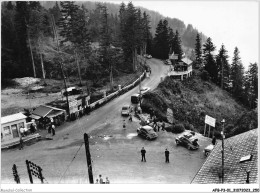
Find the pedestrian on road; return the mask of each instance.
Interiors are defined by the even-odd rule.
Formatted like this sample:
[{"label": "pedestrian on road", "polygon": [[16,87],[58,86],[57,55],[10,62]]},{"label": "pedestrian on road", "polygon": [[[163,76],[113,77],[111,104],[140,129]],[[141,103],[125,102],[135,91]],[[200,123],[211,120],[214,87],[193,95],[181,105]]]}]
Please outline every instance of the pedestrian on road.
[{"label": "pedestrian on road", "polygon": [[108,177],[106,177],[106,182],[104,183],[109,184],[110,184],[110,180],[109,182]]},{"label": "pedestrian on road", "polygon": [[167,149],[166,147],[165,151],[165,155],[166,161],[164,162],[169,163],[169,154],[170,154],[168,150]]},{"label": "pedestrian on road", "polygon": [[130,112],[129,116],[130,114],[129,121],[133,122],[132,121],[132,114]]},{"label": "pedestrian on road", "polygon": [[163,121],[162,125],[162,129],[164,132],[165,128],[165,123]]},{"label": "pedestrian on road", "polygon": [[20,146],[19,150],[23,149],[23,140],[21,134],[20,136]]},{"label": "pedestrian on road", "polygon": [[103,184],[103,181],[101,173],[99,176],[99,183],[102,184]]},{"label": "pedestrian on road", "polygon": [[141,152],[142,160],[140,161],[144,162],[142,161],[146,162],[145,153],[146,155],[146,149],[145,151],[144,147],[142,147]]},{"label": "pedestrian on road", "polygon": [[52,127],[52,134],[54,137],[55,133],[55,125],[53,123],[51,127]]},{"label": "pedestrian on road", "polygon": [[123,128],[127,127],[126,126],[125,120],[123,120]]},{"label": "pedestrian on road", "polygon": [[216,138],[217,137],[213,136],[212,143],[214,146],[216,143]]},{"label": "pedestrian on road", "polygon": [[31,124],[30,127],[30,131],[32,134],[35,133],[35,128],[33,124]]}]

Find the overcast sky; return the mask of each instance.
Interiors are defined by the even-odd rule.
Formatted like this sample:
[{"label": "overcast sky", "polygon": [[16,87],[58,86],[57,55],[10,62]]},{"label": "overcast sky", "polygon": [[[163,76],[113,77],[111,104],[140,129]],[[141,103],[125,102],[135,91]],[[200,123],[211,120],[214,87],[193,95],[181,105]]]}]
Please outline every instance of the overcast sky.
[{"label": "overcast sky", "polygon": [[[259,62],[259,5],[257,1],[140,1],[134,0],[132,1],[135,6],[141,6],[158,12],[164,16],[167,16],[173,18],[177,18],[183,21],[185,25],[192,24],[194,28],[196,28],[207,36],[211,38],[218,51],[222,43],[223,43],[228,51],[228,55],[230,56],[230,62],[232,58],[235,46],[237,46],[239,50],[243,65],[247,67],[250,63]],[[123,1],[109,1],[117,4]],[[130,1],[124,1],[126,4]]]}]

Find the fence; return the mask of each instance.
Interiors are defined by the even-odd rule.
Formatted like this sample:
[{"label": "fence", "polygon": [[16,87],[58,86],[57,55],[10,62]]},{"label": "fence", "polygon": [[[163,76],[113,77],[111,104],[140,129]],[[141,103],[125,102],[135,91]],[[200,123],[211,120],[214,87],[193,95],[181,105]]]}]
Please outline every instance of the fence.
[{"label": "fence", "polygon": [[103,105],[111,100],[112,100],[117,97],[125,93],[130,90],[134,87],[139,84],[141,78],[141,82],[145,77],[145,72],[143,72],[139,78],[134,81],[134,82],[130,84],[125,86],[119,90],[115,92],[110,94],[99,100],[94,102],[89,105],[91,109],[95,109]]}]

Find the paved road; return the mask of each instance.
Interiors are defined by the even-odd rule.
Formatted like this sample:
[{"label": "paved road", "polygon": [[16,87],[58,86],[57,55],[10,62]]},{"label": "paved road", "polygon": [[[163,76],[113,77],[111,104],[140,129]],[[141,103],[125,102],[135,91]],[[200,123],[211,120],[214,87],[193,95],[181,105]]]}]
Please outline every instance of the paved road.
[{"label": "paved road", "polygon": [[[93,162],[93,167],[94,179],[101,173],[105,178],[107,175],[112,183],[189,183],[205,160],[202,151],[205,146],[210,142],[207,138],[200,137],[201,150],[195,152],[191,152],[181,147],[176,147],[173,142],[175,135],[171,133],[164,132],[160,132],[158,138],[154,141],[147,141],[136,135],[136,129],[139,125],[137,118],[131,122],[121,116],[120,111],[123,104],[130,103],[130,96],[138,91],[138,87],[111,101],[111,102],[76,121],[67,123],[58,128],[53,140],[41,141],[27,146],[22,150],[14,149],[2,152],[1,161],[2,165],[1,170],[2,183],[14,183],[11,169],[14,162],[18,167],[18,171],[21,176],[21,183],[29,183],[25,163],[26,159],[30,160],[39,165],[43,168],[43,175],[49,183],[88,183],[88,175],[87,171],[85,150],[83,142],[83,133],[87,132],[91,135],[90,142],[90,149]],[[146,79],[142,82],[142,86],[147,86],[155,89],[160,81],[161,76],[164,76],[168,67],[163,64],[160,60],[151,59],[147,62],[151,66],[152,72],[151,77]],[[144,146],[147,151],[147,163],[140,162],[140,148]],[[164,164],[164,147],[168,147],[170,151],[170,164]],[[121,128],[124,120],[125,119],[126,125],[126,129]],[[34,183],[41,183],[36,178]]]}]

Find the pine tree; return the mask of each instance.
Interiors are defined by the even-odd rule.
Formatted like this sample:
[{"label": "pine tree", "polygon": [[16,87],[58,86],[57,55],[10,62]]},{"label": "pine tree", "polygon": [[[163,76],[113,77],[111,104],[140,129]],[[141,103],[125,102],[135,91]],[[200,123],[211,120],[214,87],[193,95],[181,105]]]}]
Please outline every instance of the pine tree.
[{"label": "pine tree", "polygon": [[195,48],[196,62],[196,67],[198,68],[202,67],[202,51],[201,42],[201,38],[199,33],[197,33],[196,40]]},{"label": "pine tree", "polygon": [[183,54],[181,39],[179,35],[179,33],[177,29],[175,35],[174,33],[173,44],[173,48],[174,54],[177,54],[178,56],[178,61],[180,62],[182,60]]},{"label": "pine tree", "polygon": [[154,47],[153,54],[156,58],[162,58],[162,45],[161,45],[162,43],[161,42],[163,41],[161,35],[163,31],[163,22],[164,21],[160,20],[156,28],[156,31],[154,39],[154,44],[153,49]]},{"label": "pine tree", "polygon": [[72,1],[61,1],[60,3],[62,10],[61,8],[61,13],[62,15],[59,21],[60,32],[59,32],[62,37],[64,37],[64,39],[60,42],[63,43],[69,41],[71,41],[73,38],[73,24],[75,24],[76,15],[79,9],[79,6],[74,4],[76,3]]},{"label": "pine tree", "polygon": [[172,29],[172,28],[169,27],[168,30],[169,34],[168,35],[169,47],[170,51],[169,49],[169,54],[172,54],[173,52],[173,47],[174,39],[174,35],[175,35]]},{"label": "pine tree", "polygon": [[167,59],[169,55],[169,39],[168,34],[169,36],[168,27],[168,21],[166,20],[162,21],[161,19],[157,25],[156,32],[154,40],[154,53],[155,57],[162,59]]},{"label": "pine tree", "polygon": [[217,84],[222,87],[222,89],[228,90],[229,88],[229,82],[230,70],[230,66],[228,62],[228,59],[227,50],[226,50],[224,45],[222,43],[222,45],[217,56],[216,57],[217,70],[218,74],[217,80]]},{"label": "pine tree", "polygon": [[145,11],[143,14],[143,23],[144,27],[143,31],[144,35],[143,33],[144,41],[144,51],[146,55],[147,52],[147,46],[149,43],[150,40],[151,42],[150,29],[151,29],[149,15],[145,14],[147,13]]},{"label": "pine tree", "polygon": [[49,9],[49,12],[54,16],[55,24],[58,25],[58,23],[62,15],[61,14],[61,13],[57,0],[54,6],[54,7]]},{"label": "pine tree", "polygon": [[250,63],[248,71],[246,72],[245,81],[245,89],[244,95],[245,93],[245,99],[247,103],[248,106],[252,109],[256,108],[257,107],[258,91],[258,68],[257,63]]},{"label": "pine tree", "polygon": [[215,51],[215,47],[211,40],[211,38],[209,37],[206,42],[203,46],[204,47],[203,50],[204,63],[205,69],[209,74],[211,78],[211,80],[215,83],[217,83],[217,79],[218,75],[217,70],[217,66],[213,55],[212,52]]},{"label": "pine tree", "polygon": [[101,38],[101,50],[100,48],[102,60],[101,62],[105,68],[107,68],[109,72],[110,82],[110,90],[113,90],[113,66],[111,44],[111,30],[108,23],[108,17],[107,8],[108,7],[99,5],[100,10],[101,9],[102,15],[102,19]]},{"label": "pine tree", "polygon": [[20,72],[20,76],[29,76],[33,74],[33,71],[30,65],[30,57],[28,48],[27,43],[27,23],[29,19],[29,11],[28,2],[22,1],[17,1],[16,4],[15,26],[17,37],[18,43],[17,41],[18,51],[19,49],[18,56],[19,60],[18,64],[20,65],[19,67],[21,71]]},{"label": "pine tree", "polygon": [[231,92],[235,98],[236,98],[241,101],[242,101],[243,96],[243,92],[244,72],[244,68],[241,62],[241,59],[239,55],[239,51],[237,47],[235,47],[233,59],[232,58],[231,71],[230,79],[231,81]]}]

